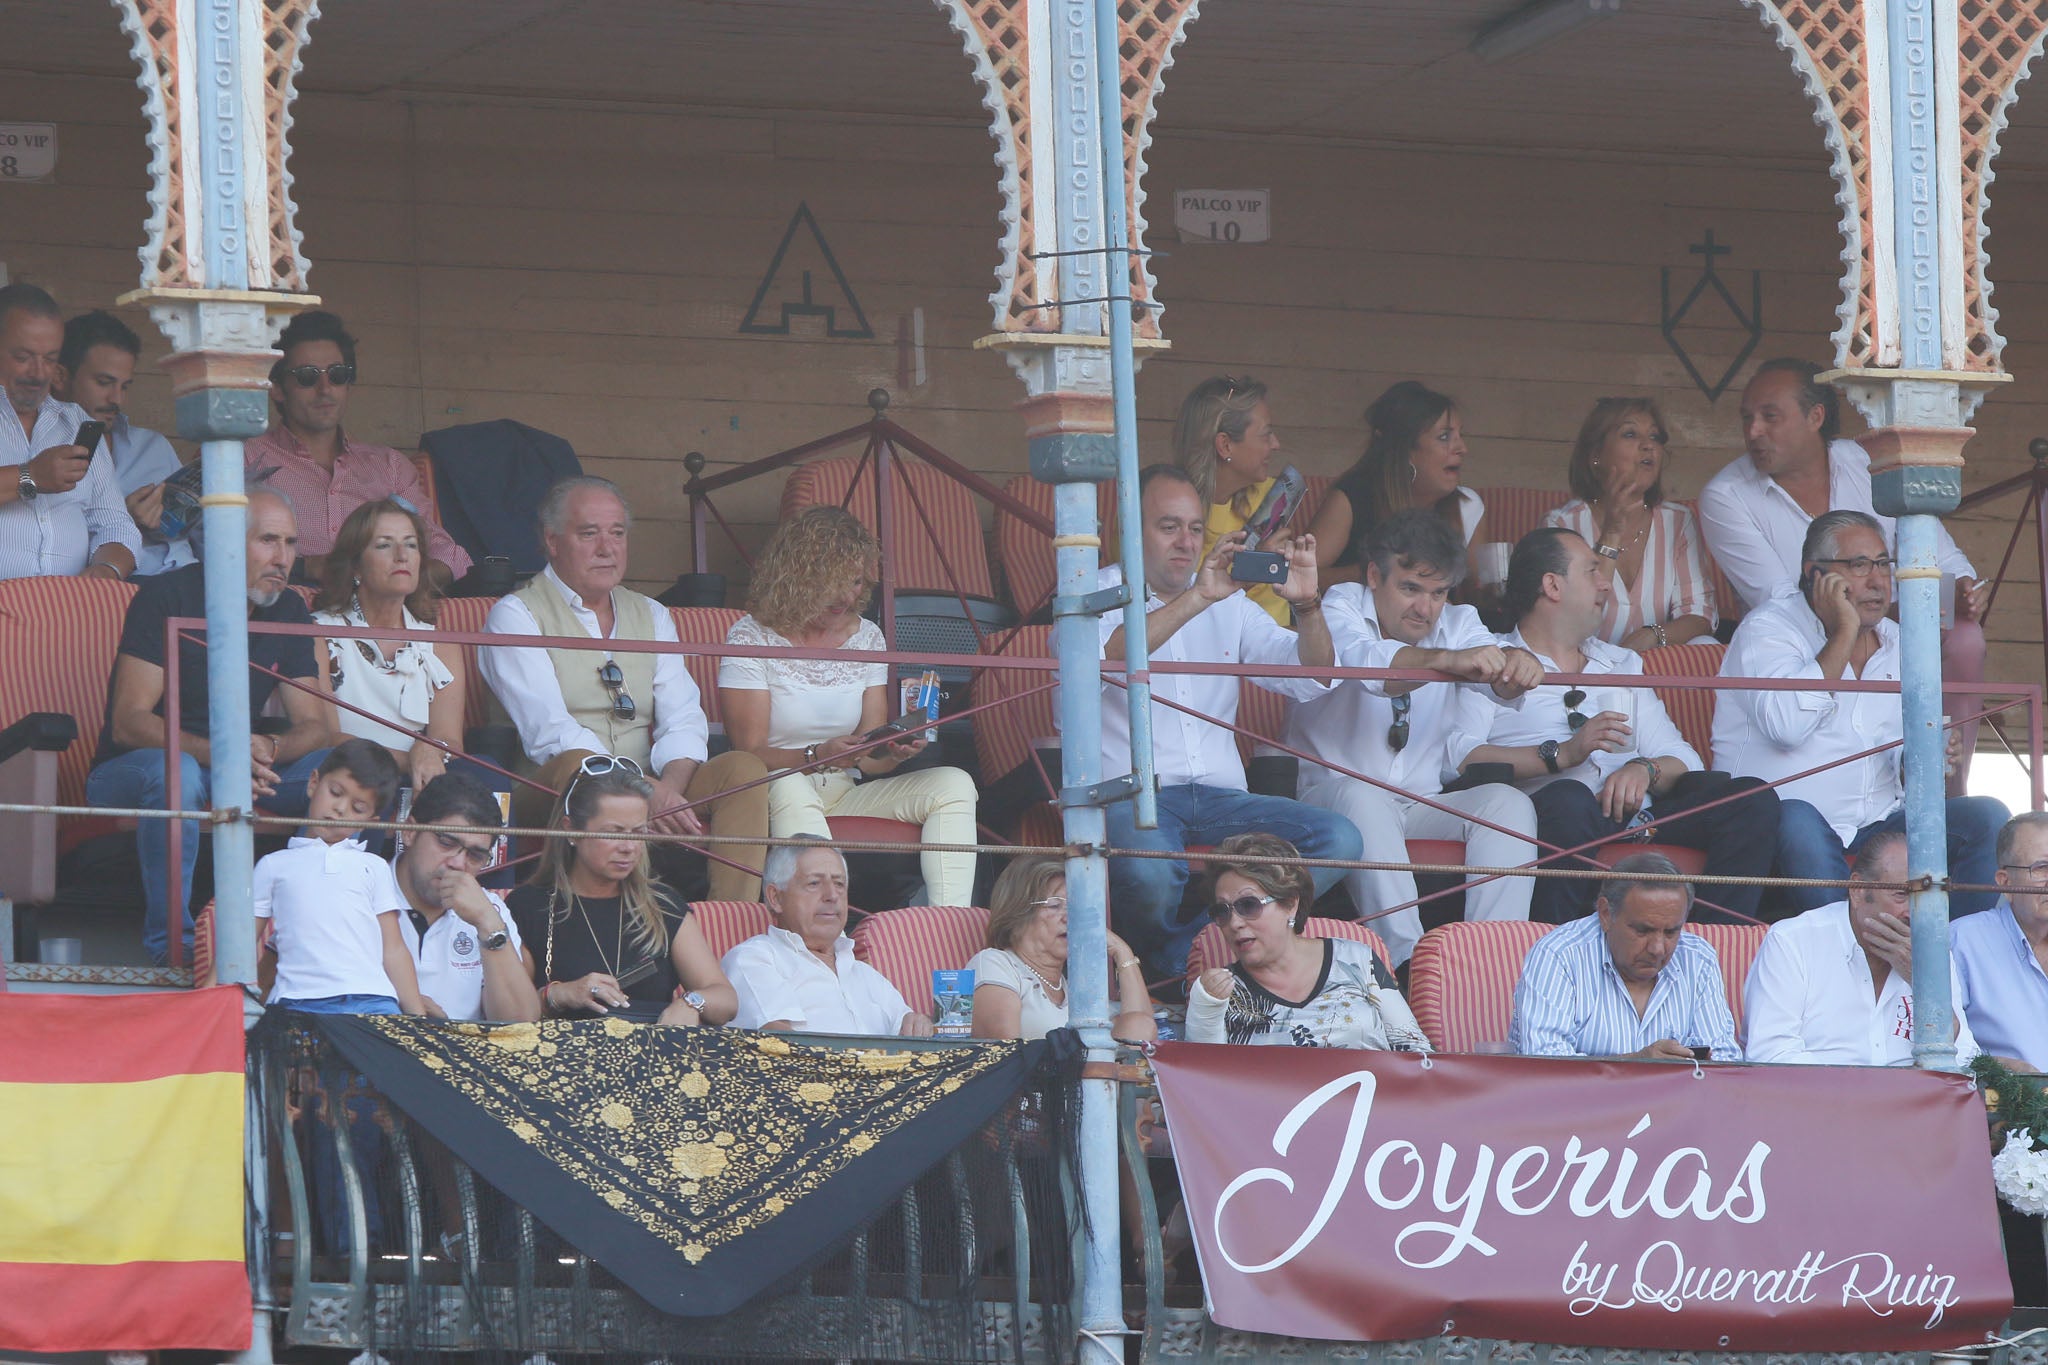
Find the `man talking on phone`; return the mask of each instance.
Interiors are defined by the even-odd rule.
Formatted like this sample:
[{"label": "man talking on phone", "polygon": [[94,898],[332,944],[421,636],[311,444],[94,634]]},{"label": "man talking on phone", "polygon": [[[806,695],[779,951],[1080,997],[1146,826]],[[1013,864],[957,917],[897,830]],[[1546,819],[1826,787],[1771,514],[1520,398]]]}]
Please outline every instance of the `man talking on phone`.
[{"label": "man talking on phone", "polygon": [[[1289,632],[1247,597],[1232,565],[1247,552],[1243,530],[1224,536],[1203,555],[1206,508],[1189,476],[1176,466],[1152,465],[1140,475],[1148,645],[1152,662],[1335,666],[1335,646],[1322,614],[1312,536],[1283,541],[1281,577],[1265,576],[1292,610],[1298,629]],[[1348,818],[1300,801],[1250,794],[1234,732],[1240,685],[1238,675],[1155,674],[1152,731],[1159,814],[1157,829],[1138,830],[1129,800],[1108,806],[1107,831],[1111,846],[1179,852],[1251,830],[1277,834],[1308,857],[1356,860],[1363,849],[1360,833]],[[1145,963],[1147,979],[1180,982],[1201,919],[1184,920],[1179,913],[1189,865],[1181,858],[1111,858],[1109,870],[1113,926]],[[1128,705],[1124,688],[1105,679],[1102,700],[1103,774],[1113,776],[1131,769]],[[1328,679],[1250,677],[1249,681],[1296,700],[1322,695],[1332,687]],[[1102,616],[1102,656],[1113,668],[1125,660],[1121,611]],[[1318,895],[1338,882],[1342,869],[1313,868]],[[1118,567],[1102,569],[1101,588],[1122,581]]]},{"label": "man talking on phone", "polygon": [[81,408],[53,396],[64,336],[60,308],[48,292],[27,283],[0,287],[0,382],[15,420],[0,423],[0,578],[78,575],[125,579],[133,570],[142,539],[128,513],[103,442],[104,429]]},{"label": "man talking on phone", "polygon": [[[1893,562],[1879,521],[1864,512],[1837,509],[1814,518],[1803,541],[1799,579],[1743,618],[1725,655],[1721,677],[1813,679],[1817,687],[1803,691],[1722,690],[1717,699],[1712,746],[1717,766],[1769,782],[1835,763],[1781,787],[1777,872],[1783,877],[1843,880],[1848,876],[1848,858],[1881,831],[1906,829],[1900,749],[1834,763],[1903,738],[1902,702],[1895,692],[1836,692],[1834,682],[1900,679],[1900,628],[1886,616],[1892,601]],[[1946,804],[1949,872],[1957,883],[1989,885],[1994,877],[1996,836],[2009,812],[1991,797],[1950,797]],[[1835,887],[1783,889],[1781,903],[1800,913],[1840,899]],[[1951,917],[1986,909],[1997,900],[1994,892],[1951,892]],[[1949,731],[1949,763],[1957,760],[1957,732]]]}]

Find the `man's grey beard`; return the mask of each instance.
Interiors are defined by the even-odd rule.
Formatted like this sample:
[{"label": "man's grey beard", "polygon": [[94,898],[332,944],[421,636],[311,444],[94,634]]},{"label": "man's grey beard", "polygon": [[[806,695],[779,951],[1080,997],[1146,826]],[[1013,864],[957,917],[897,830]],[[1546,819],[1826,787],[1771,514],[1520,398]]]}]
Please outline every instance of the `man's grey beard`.
[{"label": "man's grey beard", "polygon": [[276,603],[282,595],[282,590],[264,592],[252,589],[248,593],[248,601],[255,607],[266,608]]}]

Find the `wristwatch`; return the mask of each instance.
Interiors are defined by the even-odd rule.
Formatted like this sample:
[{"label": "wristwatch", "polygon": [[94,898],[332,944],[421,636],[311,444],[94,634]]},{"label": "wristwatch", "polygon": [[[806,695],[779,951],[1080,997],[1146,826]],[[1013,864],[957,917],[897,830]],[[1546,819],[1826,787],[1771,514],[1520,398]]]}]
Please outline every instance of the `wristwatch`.
[{"label": "wristwatch", "polygon": [[1621,557],[1622,551],[1620,547],[1600,542],[1593,547],[1596,554],[1610,560],[1617,560]]},{"label": "wristwatch", "polygon": [[805,745],[802,751],[803,760],[806,765],[815,763],[818,757],[819,747],[816,743]]},{"label": "wristwatch", "polygon": [[504,927],[482,938],[482,948],[487,951],[496,951],[505,948],[509,942],[509,932]]},{"label": "wristwatch", "polygon": [[854,785],[858,786],[868,780],[870,775],[864,770],[860,768],[857,762],[845,770],[847,776]]},{"label": "wristwatch", "polygon": [[32,501],[38,496],[40,491],[26,465],[20,467],[18,486],[18,496],[23,501]]},{"label": "wristwatch", "polygon": [[708,1002],[702,991],[690,990],[681,995],[681,1001],[702,1015]]},{"label": "wristwatch", "polygon": [[1560,745],[1559,741],[1553,739],[1542,742],[1537,748],[1538,756],[1544,763],[1550,773],[1555,774],[1561,771],[1558,756]]}]

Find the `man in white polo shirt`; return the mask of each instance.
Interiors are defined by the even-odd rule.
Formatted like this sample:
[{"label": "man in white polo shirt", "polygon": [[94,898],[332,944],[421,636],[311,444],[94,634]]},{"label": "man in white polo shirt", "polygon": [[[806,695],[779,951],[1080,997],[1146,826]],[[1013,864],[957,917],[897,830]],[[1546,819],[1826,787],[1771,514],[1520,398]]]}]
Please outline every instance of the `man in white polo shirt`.
[{"label": "man in white polo shirt", "polygon": [[[532,967],[512,918],[499,894],[481,887],[476,877],[492,860],[496,840],[485,834],[414,831],[393,868],[408,905],[400,920],[401,936],[412,955],[429,1014],[459,1021],[534,1021],[542,1016],[541,1000],[533,984]],[[417,795],[408,818],[415,825],[439,824],[497,828],[503,824],[496,794],[463,773],[443,773]]]},{"label": "man in white polo shirt", "polygon": [[848,916],[846,864],[838,849],[822,844],[816,846],[782,845],[770,849],[763,871],[764,889],[774,925],[765,933],[738,944],[725,955],[721,964],[739,999],[732,1027],[844,1034],[932,1036],[934,1021],[911,1010],[898,989],[879,971],[854,957],[852,940],[843,933]]},{"label": "man in white polo shirt", "polygon": [[[1350,819],[1364,839],[1364,862],[1403,863],[1409,837],[1460,840],[1467,862],[1479,866],[1519,866],[1535,859],[1536,814],[1527,795],[1506,783],[1483,783],[1455,793],[1442,792],[1450,738],[1460,713],[1475,711],[1465,728],[1488,730],[1497,699],[1519,706],[1521,694],[1543,682],[1543,667],[1529,651],[1502,647],[1471,606],[1446,604],[1467,569],[1461,535],[1432,509],[1409,509],[1372,527],[1363,544],[1364,583],[1342,583],[1325,594],[1324,607],[1341,666],[1435,669],[1457,675],[1461,684],[1348,679],[1293,708],[1287,736],[1290,746],[1392,785],[1391,791],[1312,763],[1302,764],[1299,798]],[[1467,921],[1528,919],[1533,878],[1499,877],[1468,887],[1463,896]],[[1357,870],[1346,875],[1346,887],[1361,916],[1415,900],[1415,877],[1406,870]],[[1395,967],[1408,960],[1422,931],[1419,910],[1413,906],[1373,920]]]},{"label": "man in white polo shirt", "polygon": [[[1907,879],[1906,837],[1903,830],[1881,832],[1866,842],[1853,872],[1847,898],[1774,924],[1766,935],[1745,983],[1746,1059],[1753,1063],[1794,1063],[1904,1067],[1913,1065],[1912,951],[1907,892],[1870,885]],[[1979,1050],[1963,1012],[1963,997],[1952,961],[1950,968],[1958,1062],[1967,1063]]]}]

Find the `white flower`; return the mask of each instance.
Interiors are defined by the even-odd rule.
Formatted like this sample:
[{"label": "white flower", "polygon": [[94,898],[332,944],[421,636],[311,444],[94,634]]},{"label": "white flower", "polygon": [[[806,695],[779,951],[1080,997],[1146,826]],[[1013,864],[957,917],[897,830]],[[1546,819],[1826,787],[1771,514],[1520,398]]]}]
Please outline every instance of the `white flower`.
[{"label": "white flower", "polygon": [[1992,1169],[1996,1190],[2007,1204],[2020,1213],[2035,1216],[2048,1215],[2048,1150],[2035,1148],[2031,1133],[2024,1129],[2009,1130],[2004,1146],[1993,1158]]}]

